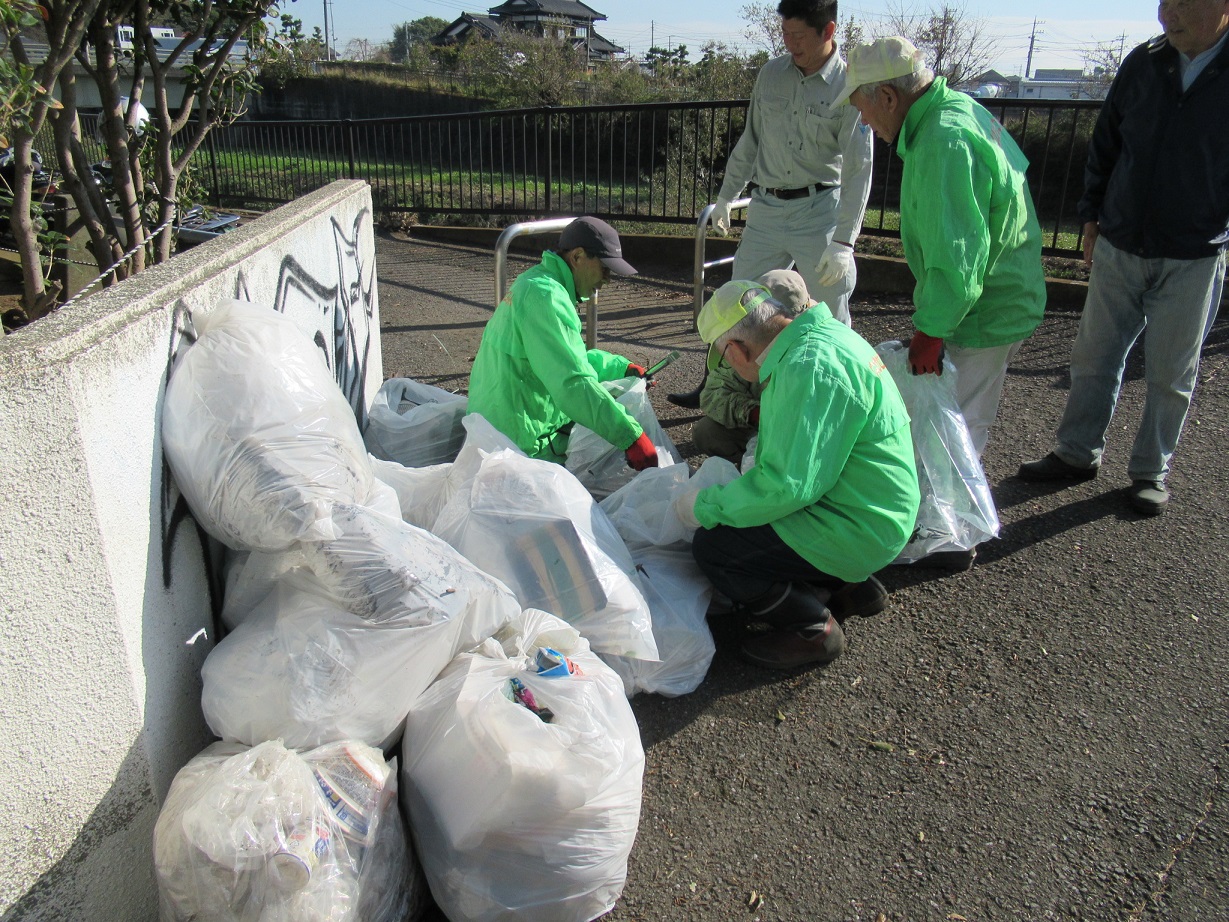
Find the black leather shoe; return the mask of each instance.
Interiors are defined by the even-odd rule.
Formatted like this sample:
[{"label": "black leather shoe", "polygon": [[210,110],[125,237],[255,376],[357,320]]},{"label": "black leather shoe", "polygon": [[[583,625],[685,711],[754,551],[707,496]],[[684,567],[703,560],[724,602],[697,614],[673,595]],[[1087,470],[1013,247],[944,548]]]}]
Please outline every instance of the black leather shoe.
[{"label": "black leather shoe", "polygon": [[1141,514],[1155,516],[1164,512],[1169,499],[1169,493],[1164,483],[1159,481],[1138,480],[1133,482],[1129,490],[1129,500],[1133,508]]},{"label": "black leather shoe", "polygon": [[776,630],[753,636],[744,643],[741,652],[747,660],[762,667],[777,670],[789,670],[803,666],[824,664],[833,661],[843,653],[845,646],[844,634],[836,618],[829,614],[824,622],[807,626],[794,631]]},{"label": "black leather shoe", "polygon": [[888,592],[876,577],[872,576],[866,580],[856,583],[847,583],[832,593],[826,605],[837,621],[842,623],[850,617],[870,617],[881,613],[887,608]]},{"label": "black leather shoe", "polygon": [[1099,466],[1081,467],[1069,464],[1052,452],[1039,460],[1022,464],[1018,471],[1018,479],[1035,482],[1047,482],[1068,480],[1073,481],[1087,481],[1097,477]]}]

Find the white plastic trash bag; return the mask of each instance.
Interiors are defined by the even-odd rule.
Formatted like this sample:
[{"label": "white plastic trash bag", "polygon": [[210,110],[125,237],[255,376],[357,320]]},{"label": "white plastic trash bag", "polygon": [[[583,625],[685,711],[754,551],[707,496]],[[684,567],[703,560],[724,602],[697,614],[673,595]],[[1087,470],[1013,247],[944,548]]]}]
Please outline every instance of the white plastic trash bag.
[{"label": "white plastic trash bag", "polygon": [[208,748],[177,773],[156,823],[153,846],[161,920],[168,922],[396,922],[418,913],[425,897],[420,875],[412,861],[396,802],[396,767],[385,762],[380,752],[350,740],[299,755],[273,740],[251,749],[221,742]]},{"label": "white plastic trash bag", "polygon": [[550,922],[587,922],[612,909],[624,886],[627,860],[638,826],[644,758],[638,728],[618,677],[595,656],[579,633],[551,615],[530,610],[494,639],[457,658],[412,706],[403,743],[403,787],[412,829],[435,901],[450,919]]},{"label": "white plastic trash bag", "polygon": [[[628,465],[625,454],[626,446],[620,448],[611,444],[591,430],[577,424],[570,435],[565,465],[596,498],[602,499],[632,480],[638,473]],[[682,460],[674,444],[659,423],[648,398],[646,382],[640,378],[625,378],[603,384],[639,423],[657,450],[660,467],[678,463]]]},{"label": "white plastic trash bag", "polygon": [[[438,538],[404,523],[384,520],[380,554],[357,555],[358,568],[327,583],[306,566],[286,567],[271,562],[267,567],[282,574],[254,610],[208,654],[203,669],[202,707],[211,729],[221,738],[251,745],[276,737],[299,749],[346,737],[379,746],[394,741],[410,705],[454,656],[493,634],[522,608],[502,583],[476,568]],[[333,544],[334,560],[344,560],[343,538]],[[343,607],[342,598],[365,613],[360,615]],[[371,533],[360,530],[355,538],[365,540]]]},{"label": "white plastic trash bag", "polygon": [[354,413],[331,376],[318,348],[283,313],[241,301],[223,301],[210,312],[192,315],[199,338],[177,359],[166,388],[162,420],[163,446],[175,480],[199,523],[213,536],[235,550],[284,550],[303,537],[330,535],[332,507],[335,502],[364,503],[372,487],[372,475]]},{"label": "white plastic trash bag", "polygon": [[402,519],[426,530],[432,530],[440,512],[451,497],[472,479],[480,464],[484,453],[507,449],[524,457],[523,452],[479,414],[469,414],[462,419],[465,441],[455,463],[445,463],[422,468],[410,468],[398,463],[371,458],[373,469],[378,480],[394,489],[399,501]]},{"label": "white plastic trash bag", "polygon": [[1000,523],[986,478],[955,397],[956,368],[945,358],[943,375],[913,375],[909,369],[907,345],[891,340],[877,347],[903,398],[910,417],[921,495],[921,502],[913,534],[895,563],[909,564],[939,551],[968,550],[999,533]]},{"label": "white plastic trash bag", "polygon": [[669,697],[687,694],[695,690],[705,678],[715,652],[715,644],[706,619],[707,611],[712,595],[712,585],[695,562],[688,544],[675,544],[667,547],[645,546],[632,550],[643,591],[652,613],[654,636],[659,654],[659,663],[602,655],[602,659],[622,678],[628,698],[640,692],[654,693]]},{"label": "white plastic trash bag", "polygon": [[686,464],[648,469],[599,503],[600,508],[607,514],[635,558],[636,548],[669,545],[678,542],[691,542],[694,530],[686,526],[673,511],[673,502],[683,493],[700,490],[710,486],[730,483],[739,476],[738,468],[724,459],[709,456],[693,476]]},{"label": "white plastic trash bag", "polygon": [[578,629],[596,650],[641,659],[657,659],[648,606],[640,590],[631,557],[616,530],[573,475],[558,464],[529,458],[509,450],[472,452],[468,443],[455,467],[462,470],[477,460],[467,483],[452,495],[431,529],[479,567],[509,585],[523,608],[539,608],[561,617]]},{"label": "white plastic trash bag", "polygon": [[369,452],[380,459],[397,462],[408,467],[421,467],[454,461],[464,441],[465,432],[461,421],[467,410],[467,397],[406,378],[394,378],[385,382],[377,392],[369,412],[364,437]]}]

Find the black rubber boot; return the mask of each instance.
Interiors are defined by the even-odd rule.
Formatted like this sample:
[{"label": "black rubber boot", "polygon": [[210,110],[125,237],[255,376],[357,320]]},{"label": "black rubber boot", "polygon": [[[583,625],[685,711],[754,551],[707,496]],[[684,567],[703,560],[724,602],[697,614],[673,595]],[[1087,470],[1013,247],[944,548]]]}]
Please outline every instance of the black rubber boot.
[{"label": "black rubber boot", "polygon": [[708,370],[706,365],[702,379],[698,386],[692,391],[681,393],[672,393],[667,395],[667,400],[671,403],[677,406],[689,409],[698,409],[700,405],[700,395],[708,378]]}]

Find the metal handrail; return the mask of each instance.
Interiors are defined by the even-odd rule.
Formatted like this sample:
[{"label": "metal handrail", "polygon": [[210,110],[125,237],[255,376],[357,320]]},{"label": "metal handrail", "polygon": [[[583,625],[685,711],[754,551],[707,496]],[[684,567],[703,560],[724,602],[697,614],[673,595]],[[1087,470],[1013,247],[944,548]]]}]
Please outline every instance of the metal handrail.
[{"label": "metal handrail", "polygon": [[[732,263],[736,257],[729,256],[706,262],[705,255],[707,236],[707,228],[712,214],[716,207],[716,203],[710,203],[701,211],[697,222],[693,277],[693,321],[698,318],[704,300],[705,276],[708,269]],[[731,212],[743,210],[751,204],[750,197],[735,200],[730,204]]]},{"label": "metal handrail", "polygon": [[[509,226],[502,231],[496,242],[495,249],[495,274],[496,308],[502,301],[507,289],[507,255],[512,241],[517,237],[559,232],[576,219],[574,216],[516,223]],[[585,340],[587,349],[595,349],[597,337],[597,291],[594,291],[586,303],[586,321]]]}]

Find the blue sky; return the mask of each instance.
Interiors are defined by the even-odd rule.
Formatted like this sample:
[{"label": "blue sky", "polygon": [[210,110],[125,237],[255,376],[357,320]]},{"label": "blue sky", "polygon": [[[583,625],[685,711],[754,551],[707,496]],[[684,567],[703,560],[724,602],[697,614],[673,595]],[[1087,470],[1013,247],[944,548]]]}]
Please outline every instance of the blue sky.
[{"label": "blue sky", "polygon": [[[1034,19],[1039,19],[1032,68],[1081,68],[1083,61],[1081,51],[1099,42],[1119,42],[1124,34],[1126,49],[1160,31],[1155,18],[1156,6],[1147,4],[1124,5],[1110,0],[1042,0],[1026,3],[992,0],[967,0],[963,5],[968,15],[985,20],[988,32],[997,37],[997,70],[1014,75],[1023,71]],[[608,17],[597,25],[599,33],[635,54],[642,54],[652,45],[687,44],[694,60],[704,42],[716,41],[748,51],[757,46],[747,37],[747,24],[739,13],[746,0],[587,0],[588,5]],[[432,15],[450,21],[464,12],[483,13],[503,0],[469,3],[458,0],[298,0],[284,4],[284,10],[302,19],[307,30],[324,24],[324,3],[329,2],[336,35],[335,47],[342,51],[351,39],[365,39],[375,45],[390,40],[394,24]],[[841,18],[850,12],[869,24],[884,19],[889,0],[841,0]],[[929,8],[931,0],[919,0],[917,5]]]}]

